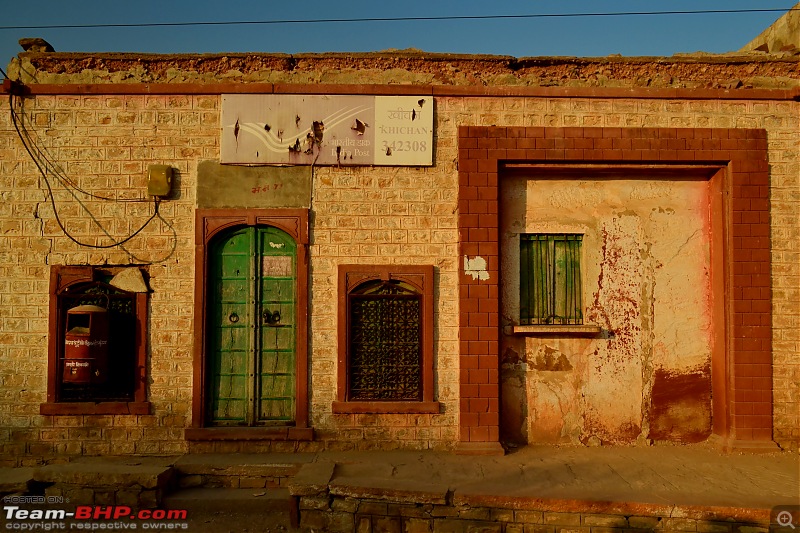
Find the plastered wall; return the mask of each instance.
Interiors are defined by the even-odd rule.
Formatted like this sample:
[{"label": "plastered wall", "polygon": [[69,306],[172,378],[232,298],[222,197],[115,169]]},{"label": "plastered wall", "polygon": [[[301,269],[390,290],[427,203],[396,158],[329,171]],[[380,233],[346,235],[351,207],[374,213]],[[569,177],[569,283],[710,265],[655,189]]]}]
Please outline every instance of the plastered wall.
[{"label": "plastered wall", "polygon": [[[645,174],[636,177],[607,175],[593,180],[591,174],[567,180],[532,174],[528,177],[504,178],[501,184],[501,291],[501,409],[506,436],[526,442],[631,443],[640,440],[702,441],[711,433],[711,368],[710,213],[709,183],[704,181],[680,181],[680,174],[667,179]],[[519,234],[524,233],[582,233],[581,265],[584,324],[602,327],[599,335],[514,336],[511,325],[519,323]]]},{"label": "plastered wall", "polygon": [[[39,96],[24,99],[30,131],[69,177],[91,192],[129,197],[144,196],[147,164],[169,164],[178,170],[177,192],[160,206],[165,222],[154,223],[122,250],[90,250],[71,243],[57,227],[40,177],[18,140],[7,112],[0,115],[0,450],[3,463],[35,462],[59,454],[173,454],[187,450],[182,430],[189,425],[192,376],[195,178],[198,162],[218,159],[220,96],[117,95]],[[796,448],[800,439],[800,333],[798,308],[800,279],[798,206],[800,125],[797,102],[783,101],[485,97],[438,97],[436,101],[436,165],[431,168],[318,168],[314,170],[310,252],[311,300],[310,336],[311,420],[320,442],[346,447],[452,448],[458,440],[459,402],[458,271],[462,268],[456,244],[458,207],[457,130],[459,125],[766,128],[769,148],[772,257],[774,412],[774,440],[784,447]],[[38,411],[46,395],[48,294],[49,264],[117,265],[155,261],[147,267],[150,277],[149,398],[154,408],[151,415],[41,416]],[[444,407],[440,415],[333,415],[329,404],[335,397],[336,336],[335,265],[343,263],[423,263],[436,265],[435,395]],[[151,213],[152,205],[84,201],[111,235],[124,236],[142,224]],[[55,194],[65,224],[77,237],[95,240],[98,232],[74,199],[58,190]],[[638,421],[642,402],[628,401],[627,418]],[[614,424],[595,434],[615,441]],[[236,451],[225,443],[209,445],[209,450]],[[683,368],[702,365],[702,355]],[[634,218],[625,216],[618,224],[629,224]],[[625,441],[642,433],[633,431]]]}]

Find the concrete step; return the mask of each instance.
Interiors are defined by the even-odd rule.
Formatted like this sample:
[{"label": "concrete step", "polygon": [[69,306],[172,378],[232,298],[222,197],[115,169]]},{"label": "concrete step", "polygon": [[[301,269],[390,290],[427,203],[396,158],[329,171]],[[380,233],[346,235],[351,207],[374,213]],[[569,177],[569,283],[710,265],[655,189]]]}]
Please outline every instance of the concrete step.
[{"label": "concrete step", "polygon": [[185,510],[189,529],[197,533],[240,533],[247,532],[270,533],[284,533],[306,531],[301,529],[296,529],[292,526],[299,523],[298,506],[292,506],[288,490],[281,488],[258,489],[214,488],[198,488],[179,489],[162,500],[162,508],[169,510]]},{"label": "concrete step", "polygon": [[281,488],[258,489],[224,488],[203,488],[198,487],[182,489],[164,497],[162,501],[162,507],[166,509],[176,509],[188,511],[189,518],[199,513],[205,514],[219,512],[256,513],[285,513],[288,518],[291,509],[289,490]]},{"label": "concrete step", "polygon": [[4,467],[0,469],[0,496],[17,493],[22,494],[27,492],[31,483],[33,483],[34,471],[34,467],[8,468]]},{"label": "concrete step", "polygon": [[185,488],[193,487],[257,489],[286,487],[291,478],[298,472],[303,465],[313,461],[316,454],[289,454],[271,453],[269,454],[194,454],[183,456],[175,462],[174,467],[178,480],[178,487]]},{"label": "concrete step", "polygon": [[71,503],[81,505],[122,505],[138,508],[157,508],[163,495],[171,490],[174,480],[174,474],[171,464],[175,458],[113,457],[86,457],[69,463],[48,465],[34,469],[33,481],[45,487],[45,496],[51,496],[68,498]]}]

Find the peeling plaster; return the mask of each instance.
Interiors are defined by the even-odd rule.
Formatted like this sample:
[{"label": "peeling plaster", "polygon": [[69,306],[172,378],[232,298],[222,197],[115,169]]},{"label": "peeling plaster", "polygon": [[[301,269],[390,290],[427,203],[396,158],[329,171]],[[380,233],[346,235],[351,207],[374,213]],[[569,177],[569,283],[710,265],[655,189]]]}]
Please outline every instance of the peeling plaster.
[{"label": "peeling plaster", "polygon": [[[502,393],[513,401],[523,401],[526,405],[514,408],[501,396],[504,433],[511,434],[523,443],[643,444],[652,441],[695,442],[710,430],[710,382],[705,371],[711,359],[710,241],[708,191],[706,183],[659,179],[643,179],[570,180],[509,178],[501,191],[502,212],[500,229],[501,327],[500,351],[504,354],[501,378]],[[584,323],[601,326],[604,332],[596,338],[519,336],[509,334],[519,315],[519,233],[551,233],[584,233],[582,256]],[[671,395],[672,389],[684,391]]]},{"label": "peeling plaster", "polygon": [[482,256],[476,256],[471,259],[467,256],[464,256],[464,271],[466,275],[472,276],[473,280],[477,280],[484,281],[489,280],[490,276],[487,270],[487,262]]}]

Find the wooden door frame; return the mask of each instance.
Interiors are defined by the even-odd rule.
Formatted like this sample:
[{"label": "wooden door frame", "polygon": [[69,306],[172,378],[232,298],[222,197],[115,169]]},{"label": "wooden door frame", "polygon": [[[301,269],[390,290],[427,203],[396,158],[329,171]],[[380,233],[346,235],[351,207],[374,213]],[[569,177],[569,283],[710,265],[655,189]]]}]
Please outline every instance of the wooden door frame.
[{"label": "wooden door frame", "polygon": [[[198,209],[196,213],[195,240],[194,368],[192,406],[192,423],[185,433],[186,440],[232,439],[236,440],[265,439],[310,440],[314,436],[309,427],[308,366],[308,254],[309,234],[308,229],[309,211],[305,209]],[[230,228],[271,226],[286,232],[297,244],[296,259],[297,263],[296,334],[296,386],[295,425],[290,427],[251,427],[247,428],[205,427],[206,417],[206,341],[208,260],[207,253],[210,240]]]}]

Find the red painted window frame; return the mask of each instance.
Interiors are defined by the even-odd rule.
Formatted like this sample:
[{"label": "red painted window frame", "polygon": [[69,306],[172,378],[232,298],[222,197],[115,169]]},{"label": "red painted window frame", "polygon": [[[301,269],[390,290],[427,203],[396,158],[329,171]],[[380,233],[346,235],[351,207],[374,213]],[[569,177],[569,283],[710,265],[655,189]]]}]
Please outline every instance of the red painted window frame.
[{"label": "red painted window frame", "polygon": [[58,338],[59,324],[64,320],[58,302],[59,293],[76,284],[94,281],[95,266],[71,266],[55,265],[50,268],[48,339],[47,402],[40,404],[40,415],[150,415],[151,404],[147,400],[147,323],[148,293],[137,293],[135,301],[136,319],[136,331],[135,342],[136,358],[134,371],[136,375],[133,401],[105,402],[58,402],[58,360],[59,350],[58,343],[64,340]]},{"label": "red painted window frame", "polygon": [[[337,322],[338,344],[337,377],[337,400],[332,403],[332,411],[337,414],[358,413],[404,413],[409,414],[440,413],[440,403],[434,400],[434,267],[430,265],[365,265],[339,264],[338,269],[338,313]],[[348,341],[349,321],[347,300],[350,292],[364,283],[373,280],[393,280],[405,282],[415,288],[421,297],[422,317],[422,354],[421,361],[422,383],[422,401],[351,401],[347,400],[348,380]]]}]

